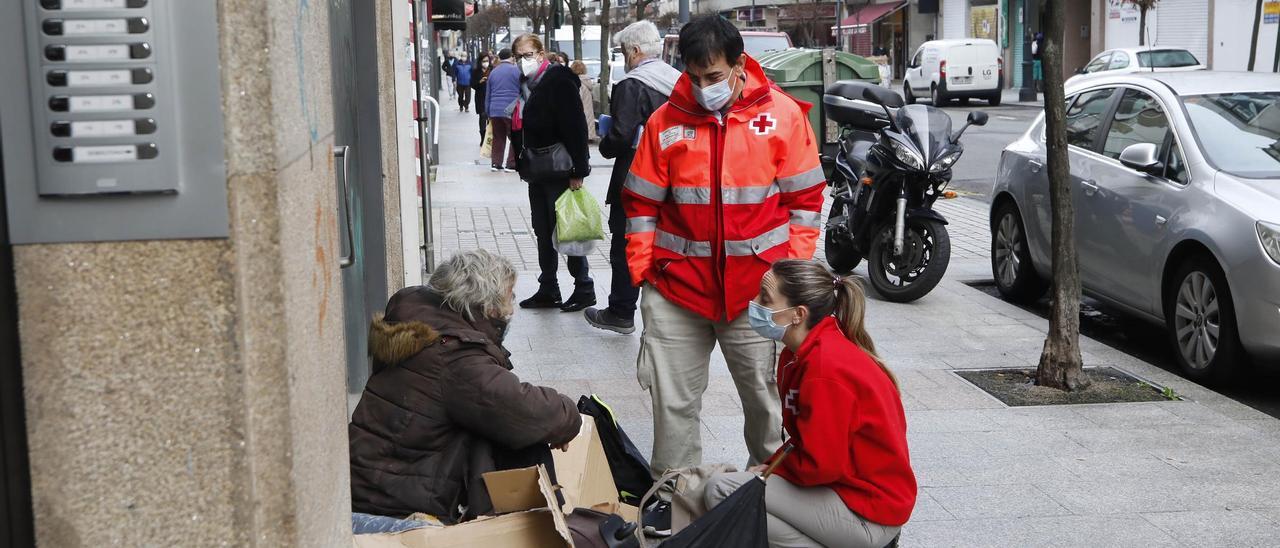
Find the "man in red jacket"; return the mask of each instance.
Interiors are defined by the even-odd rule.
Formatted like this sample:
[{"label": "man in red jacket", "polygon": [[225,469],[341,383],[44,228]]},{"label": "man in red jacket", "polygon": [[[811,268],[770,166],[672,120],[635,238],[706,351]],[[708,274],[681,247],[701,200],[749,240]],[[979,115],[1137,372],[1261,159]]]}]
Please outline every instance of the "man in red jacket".
[{"label": "man in red jacket", "polygon": [[812,257],[818,235],[824,183],[815,137],[804,111],[793,99],[772,87],[758,64],[744,53],[742,37],[732,24],[717,15],[695,17],[680,31],[679,52],[687,67],[666,104],[655,111],[646,124],[624,188],[623,201],[627,215],[628,263],[634,281],[643,286],[641,312],[645,328],[638,364],[638,380],[651,393],[654,417],[654,448],[651,465],[655,471],[701,464],[700,415],[712,348],[719,344],[736,386],[745,417],[744,433],[752,464],[768,458],[781,442],[780,406],[774,380],[776,344],[752,332],[744,312],[771,264],[779,259]]}]

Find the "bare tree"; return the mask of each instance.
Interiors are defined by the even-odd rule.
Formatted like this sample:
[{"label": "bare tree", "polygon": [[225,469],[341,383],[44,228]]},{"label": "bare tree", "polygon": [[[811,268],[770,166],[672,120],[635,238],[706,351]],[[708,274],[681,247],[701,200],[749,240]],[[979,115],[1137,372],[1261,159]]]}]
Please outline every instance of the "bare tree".
[{"label": "bare tree", "polygon": [[492,4],[479,11],[467,19],[467,34],[480,39],[488,44],[491,36],[501,27],[506,27],[510,24],[506,6],[499,4]]},{"label": "bare tree", "polygon": [[1052,274],[1050,326],[1036,373],[1037,385],[1072,391],[1084,388],[1088,383],[1082,376],[1082,358],[1079,343],[1079,316],[1081,288],[1074,228],[1074,210],[1071,194],[1065,120],[1066,112],[1063,72],[1064,4],[1069,0],[1045,0],[1044,26],[1045,34],[1044,49],[1045,109],[1048,175],[1050,183]]},{"label": "bare tree", "polygon": [[1149,10],[1155,7],[1159,0],[1124,0],[1128,3],[1138,8],[1140,13],[1139,23],[1139,46],[1145,45],[1147,24],[1147,15]]},{"label": "bare tree", "polygon": [[582,0],[565,0],[567,9],[573,32],[573,59],[582,59],[583,54],[582,41],[582,31],[585,24],[585,10],[583,6]]},{"label": "bare tree", "polygon": [[600,98],[601,109],[605,111],[609,109],[611,86],[611,64],[612,58],[610,17],[611,19],[611,0],[602,0],[600,17],[598,23],[601,28],[600,45],[601,67],[599,83],[596,88]]},{"label": "bare tree", "polygon": [[647,18],[649,6],[653,5],[658,0],[637,0],[634,2],[635,10],[635,20],[638,21],[643,20]]},{"label": "bare tree", "polygon": [[550,12],[548,0],[508,0],[507,5],[508,12],[510,16],[526,17],[530,19],[532,27],[531,31],[533,35],[538,35],[542,34],[543,25],[548,22]]}]

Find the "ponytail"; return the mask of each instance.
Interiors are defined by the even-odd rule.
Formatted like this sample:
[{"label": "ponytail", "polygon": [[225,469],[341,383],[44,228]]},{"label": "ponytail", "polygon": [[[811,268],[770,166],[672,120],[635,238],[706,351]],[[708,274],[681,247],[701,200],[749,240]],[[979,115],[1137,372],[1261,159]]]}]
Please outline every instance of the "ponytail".
[{"label": "ponytail", "polygon": [[809,310],[808,328],[812,328],[828,316],[834,316],[844,336],[868,355],[884,372],[895,386],[899,386],[896,377],[877,354],[873,340],[866,330],[864,321],[866,302],[865,293],[859,280],[853,277],[839,277],[825,265],[817,261],[788,259],[776,262],[771,268],[777,280],[779,292],[794,306],[806,306]]},{"label": "ponytail", "polygon": [[896,377],[879,356],[872,338],[865,328],[865,293],[859,281],[852,277],[836,278],[836,303],[834,314],[845,337],[861,349],[877,364],[896,387],[900,388]]}]

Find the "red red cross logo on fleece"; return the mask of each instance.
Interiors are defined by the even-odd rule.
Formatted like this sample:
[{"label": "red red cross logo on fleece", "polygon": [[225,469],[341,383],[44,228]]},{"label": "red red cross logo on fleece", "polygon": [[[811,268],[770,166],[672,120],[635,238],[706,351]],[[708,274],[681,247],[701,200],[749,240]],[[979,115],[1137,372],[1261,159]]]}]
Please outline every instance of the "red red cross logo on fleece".
[{"label": "red red cross logo on fleece", "polygon": [[749,124],[756,135],[766,135],[772,131],[776,126],[776,122],[770,113],[766,112],[753,119]]}]

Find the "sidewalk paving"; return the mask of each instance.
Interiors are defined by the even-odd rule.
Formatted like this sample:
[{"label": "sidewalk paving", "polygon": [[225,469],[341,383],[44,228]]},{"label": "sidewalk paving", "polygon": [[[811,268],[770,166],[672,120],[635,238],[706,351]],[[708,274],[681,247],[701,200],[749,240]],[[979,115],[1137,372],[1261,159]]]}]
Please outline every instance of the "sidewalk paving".
[{"label": "sidewalk paving", "polygon": [[[1280,474],[1280,421],[1086,337],[1081,342],[1087,366],[1109,365],[1175,391],[1186,401],[1009,408],[954,374],[964,368],[1035,367],[1048,321],[964,284],[990,278],[985,204],[975,198],[942,201],[938,207],[952,220],[953,261],[946,278],[931,295],[912,304],[895,304],[873,299],[868,304],[868,326],[882,356],[899,377],[908,420],[908,439],[920,489],[916,509],[902,536],[902,546],[1280,546],[1280,500],[1272,488]],[[648,453],[653,439],[651,404],[634,379],[640,335],[621,336],[588,327],[580,314],[519,311],[506,341],[518,374],[528,382],[551,386],[571,396],[595,392],[610,403],[641,450]],[[511,174],[493,173],[471,161],[477,153],[474,115],[445,111],[443,134],[468,130],[468,139],[451,139],[441,144],[443,161],[433,187],[439,256],[478,246],[501,252],[522,270],[516,296],[523,297],[536,290],[536,264],[524,185]],[[704,462],[746,463],[741,407],[722,357],[716,352],[702,412]],[[601,303],[608,297],[607,248],[603,246],[591,260]],[[586,186],[601,199],[608,182],[608,163],[600,158]],[[570,287],[570,278],[561,270],[562,287]]]}]

